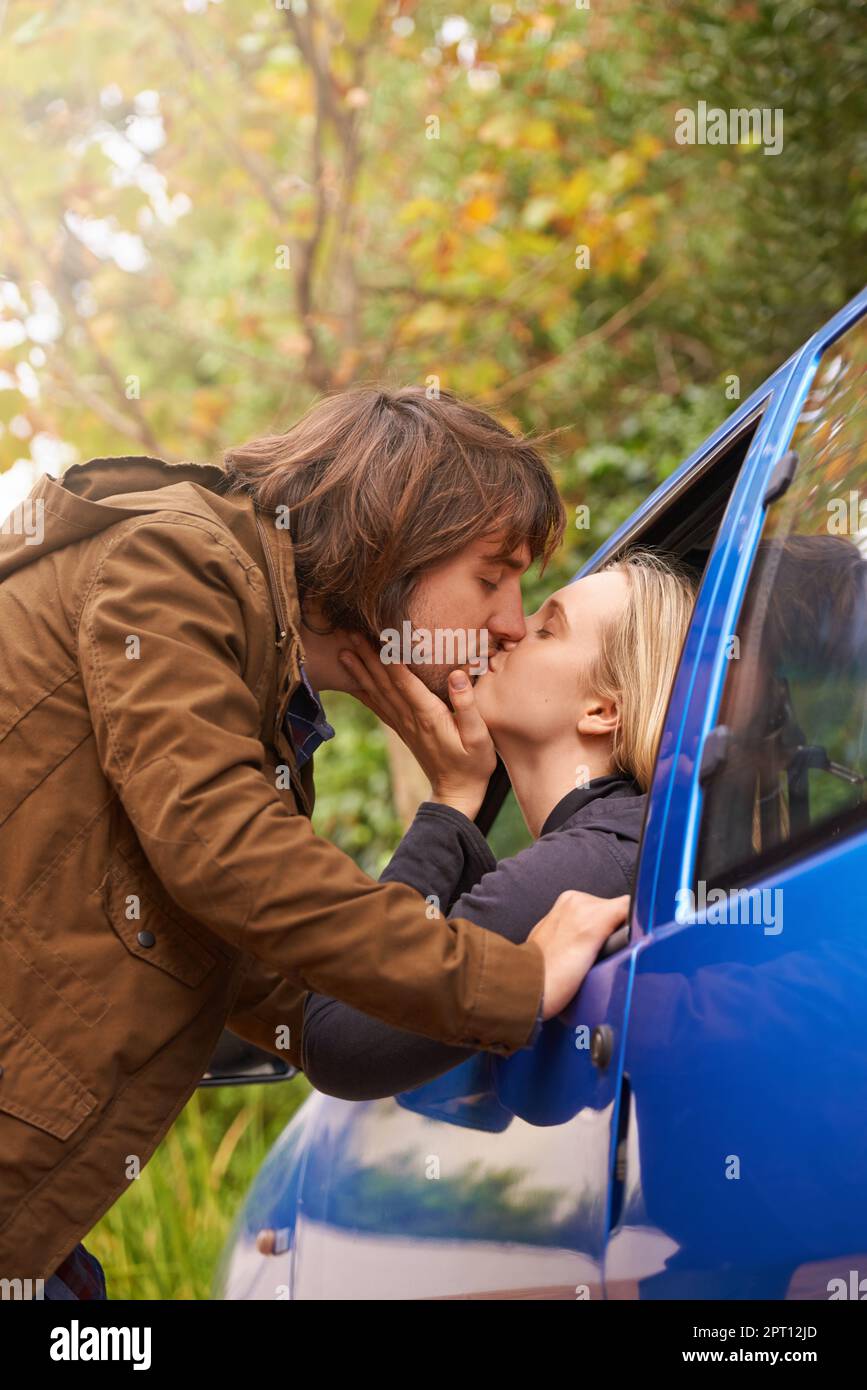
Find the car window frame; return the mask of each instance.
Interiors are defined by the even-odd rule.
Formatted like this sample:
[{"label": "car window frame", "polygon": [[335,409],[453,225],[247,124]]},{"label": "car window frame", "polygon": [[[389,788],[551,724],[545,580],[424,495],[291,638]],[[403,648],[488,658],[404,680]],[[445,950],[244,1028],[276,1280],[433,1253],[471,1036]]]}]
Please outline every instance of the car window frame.
[{"label": "car window frame", "polygon": [[[658,818],[654,836],[652,862],[645,862],[644,841],[636,880],[635,939],[675,923],[680,895],[694,888],[700,821],[705,797],[698,776],[707,738],[716,725],[727,669],[726,646],[741,613],[768,509],[762,500],[773,469],[788,448],[821,359],[830,346],[860,319],[867,316],[867,289],[851,301],[806,343],[771,380],[774,388],[734,488],[705,572],[675,689],[682,707],[682,719],[663,760],[664,787],[659,788]],[[806,850],[790,858],[803,858],[811,852]]]},{"label": "car window frame", "polygon": [[[863,802],[832,817],[815,822],[794,838],[786,840],[724,869],[725,882],[732,887],[748,887],[780,869],[798,862],[845,838],[856,836],[867,828],[867,805]],[[867,326],[867,312],[839,330],[811,354],[804,381],[799,383],[805,405],[823,363],[841,339],[860,326],[862,330]],[[755,578],[759,544],[764,534],[770,511],[777,499],[772,498],[762,505],[759,538],[743,590],[735,624],[740,621]],[[702,787],[700,808],[696,829],[696,843],[691,885],[694,891],[698,886],[698,875],[706,867],[698,860],[707,801],[707,794]],[[781,458],[791,448],[802,416],[801,411],[787,440]],[[725,692],[725,678],[719,690],[718,710]]]}]

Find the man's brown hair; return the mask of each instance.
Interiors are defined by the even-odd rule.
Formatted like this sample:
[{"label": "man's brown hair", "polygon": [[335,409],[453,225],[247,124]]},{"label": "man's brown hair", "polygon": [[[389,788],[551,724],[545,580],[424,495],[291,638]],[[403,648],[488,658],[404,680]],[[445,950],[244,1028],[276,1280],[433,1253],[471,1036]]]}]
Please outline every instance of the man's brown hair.
[{"label": "man's brown hair", "polygon": [[566,517],[555,483],[539,452],[527,439],[517,437],[483,411],[444,391],[430,398],[421,386],[389,390],[365,386],[321,399],[285,434],[263,437],[225,452],[229,492],[250,491],[258,508],[271,513],[284,508],[294,547],[300,598],[317,600],[331,628],[361,631],[372,637],[405,618],[408,599],[422,573],[490,532],[503,531],[505,555],[526,540],[533,557],[546,561],[562,536]]}]

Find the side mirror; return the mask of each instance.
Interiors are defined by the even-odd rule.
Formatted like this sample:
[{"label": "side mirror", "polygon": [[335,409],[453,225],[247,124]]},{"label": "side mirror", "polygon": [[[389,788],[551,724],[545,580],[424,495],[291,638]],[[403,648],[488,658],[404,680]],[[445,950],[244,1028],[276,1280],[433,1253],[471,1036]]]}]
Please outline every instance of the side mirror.
[{"label": "side mirror", "polygon": [[198,1086],[257,1084],[289,1080],[297,1074],[297,1068],[280,1060],[277,1056],[242,1039],[228,1029],[224,1029],[208,1067]]}]

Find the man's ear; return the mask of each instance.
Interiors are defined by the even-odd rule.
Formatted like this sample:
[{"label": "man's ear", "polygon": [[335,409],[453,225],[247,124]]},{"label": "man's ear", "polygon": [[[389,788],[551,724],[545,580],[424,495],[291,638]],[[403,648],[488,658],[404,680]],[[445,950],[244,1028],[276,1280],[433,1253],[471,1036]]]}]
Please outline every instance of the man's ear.
[{"label": "man's ear", "polygon": [[620,711],[616,701],[600,697],[587,702],[580,714],[577,723],[577,732],[583,737],[611,736],[617,728],[620,721]]}]

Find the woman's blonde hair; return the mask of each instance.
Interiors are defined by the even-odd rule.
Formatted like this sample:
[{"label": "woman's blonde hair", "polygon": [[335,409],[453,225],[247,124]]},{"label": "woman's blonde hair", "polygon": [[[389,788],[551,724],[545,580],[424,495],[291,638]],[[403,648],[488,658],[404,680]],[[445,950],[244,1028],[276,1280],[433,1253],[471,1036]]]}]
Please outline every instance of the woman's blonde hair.
[{"label": "woman's blonde hair", "polygon": [[634,549],[605,565],[600,572],[619,571],[627,580],[629,592],[624,614],[617,622],[609,623],[600,640],[600,651],[585,676],[586,689],[617,704],[620,717],[613,741],[612,756],[615,768],[636,780],[642,791],[648,791],[671,689],[694,605],[695,583],[677,562],[656,552]]}]

